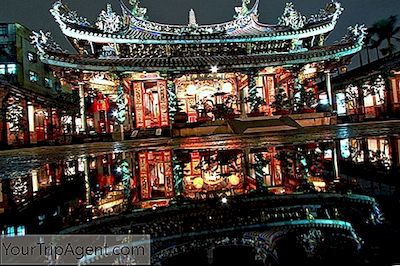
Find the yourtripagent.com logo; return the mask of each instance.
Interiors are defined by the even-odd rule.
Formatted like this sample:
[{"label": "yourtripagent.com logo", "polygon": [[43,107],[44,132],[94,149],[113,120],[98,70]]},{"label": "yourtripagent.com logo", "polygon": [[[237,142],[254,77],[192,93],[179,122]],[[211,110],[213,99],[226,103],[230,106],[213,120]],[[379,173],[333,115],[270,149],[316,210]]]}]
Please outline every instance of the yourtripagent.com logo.
[{"label": "yourtripagent.com logo", "polygon": [[8,265],[88,265],[109,265],[113,264],[144,265],[150,265],[150,235],[31,235],[29,236],[21,236],[11,237],[3,236],[1,239],[1,264]]}]

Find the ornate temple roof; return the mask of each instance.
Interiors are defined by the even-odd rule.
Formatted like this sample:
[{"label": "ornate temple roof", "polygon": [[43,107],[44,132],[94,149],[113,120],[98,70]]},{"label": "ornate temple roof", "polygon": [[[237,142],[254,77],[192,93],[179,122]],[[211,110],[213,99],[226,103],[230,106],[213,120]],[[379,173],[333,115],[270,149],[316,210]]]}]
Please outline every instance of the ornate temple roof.
[{"label": "ornate temple roof", "polygon": [[107,71],[111,69],[117,71],[208,71],[211,65],[217,65],[221,68],[234,69],[255,68],[276,65],[290,65],[329,60],[336,60],[354,54],[362,48],[365,35],[365,27],[357,25],[349,28],[349,32],[341,41],[329,46],[324,45],[327,34],[333,30],[343,9],[340,3],[332,2],[317,14],[307,18],[295,10],[292,3],[287,4],[283,14],[276,25],[261,24],[258,20],[258,10],[259,0],[249,9],[250,0],[243,0],[242,6],[235,9],[236,14],[233,20],[224,23],[209,25],[198,25],[194,11],[190,9],[188,25],[169,25],[149,21],[146,16],[146,9],[139,7],[138,0],[130,0],[133,9],[128,8],[124,2],[120,0],[122,12],[121,16],[113,11],[111,5],[107,5],[107,9],[102,11],[95,23],[91,23],[85,18],[79,16],[60,1],[55,2],[51,11],[61,29],[78,52],[75,54],[66,52],[53,41],[49,33],[34,32],[32,38],[39,52],[42,62],[55,66],[96,71]]},{"label": "ornate temple roof", "polygon": [[[85,40],[93,42],[136,43],[154,44],[189,43],[213,43],[225,40],[229,42],[243,42],[265,40],[286,40],[296,38],[305,38],[328,33],[333,30],[339,17],[343,10],[340,3],[334,1],[328,5],[317,14],[307,18],[296,11],[292,3],[287,4],[283,14],[276,25],[263,24],[258,21],[258,10],[259,0],[257,0],[252,8],[247,7],[249,0],[243,0],[243,7],[236,7],[236,15],[233,20],[224,23],[208,25],[200,25],[191,22],[187,25],[177,25],[163,24],[147,20],[145,16],[146,9],[138,7],[138,0],[130,0],[134,7],[130,10],[124,2],[120,0],[122,15],[118,15],[109,4],[106,10],[102,11],[95,23],[90,23],[86,18],[78,16],[76,11],[72,11],[60,1],[55,2],[51,11],[64,34],[68,37],[79,40]],[[192,11],[192,18],[196,15]]]}]

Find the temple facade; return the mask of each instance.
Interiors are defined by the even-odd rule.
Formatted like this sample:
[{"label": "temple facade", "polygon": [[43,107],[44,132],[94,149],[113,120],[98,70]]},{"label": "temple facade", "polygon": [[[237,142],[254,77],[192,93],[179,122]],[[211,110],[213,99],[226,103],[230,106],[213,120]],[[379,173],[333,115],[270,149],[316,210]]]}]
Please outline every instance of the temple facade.
[{"label": "temple facade", "polygon": [[[143,131],[152,132],[158,136],[166,134],[179,127],[176,135],[184,135],[182,128],[192,128],[204,125],[217,125],[225,121],[249,121],[276,116],[306,114],[310,117],[328,117],[333,100],[330,74],[339,67],[349,63],[351,56],[361,50],[365,33],[365,27],[357,25],[349,28],[348,34],[334,44],[326,45],[326,39],[335,26],[343,10],[340,3],[333,1],[315,15],[307,17],[298,12],[292,3],[288,3],[276,24],[264,24],[259,21],[258,0],[252,6],[245,0],[241,7],[236,7],[234,18],[228,22],[210,25],[198,25],[194,11],[190,9],[188,25],[169,25],[150,21],[146,15],[146,8],[141,8],[138,1],[130,1],[131,7],[120,1],[121,12],[115,12],[110,4],[101,12],[96,21],[92,22],[71,10],[61,1],[54,2],[51,12],[62,31],[75,49],[74,53],[66,51],[53,41],[50,33],[34,32],[31,41],[36,45],[40,60],[51,67],[59,77],[66,79],[74,85],[80,96],[80,111],[75,122],[80,133],[114,134],[123,137],[135,137]],[[317,94],[316,80],[326,80],[326,92]],[[326,119],[324,123],[330,124],[334,120]]]}]

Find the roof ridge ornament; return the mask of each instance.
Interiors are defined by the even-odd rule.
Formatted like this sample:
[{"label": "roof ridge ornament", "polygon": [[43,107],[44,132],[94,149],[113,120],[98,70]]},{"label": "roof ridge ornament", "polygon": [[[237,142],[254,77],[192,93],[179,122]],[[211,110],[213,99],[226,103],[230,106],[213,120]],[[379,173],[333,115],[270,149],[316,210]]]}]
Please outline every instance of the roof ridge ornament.
[{"label": "roof ridge ornament", "polygon": [[291,2],[287,3],[286,2],[286,6],[284,12],[282,16],[278,18],[278,25],[283,26],[289,27],[294,30],[298,30],[302,29],[306,25],[307,19],[307,18],[294,8],[294,4]]},{"label": "roof ridge ornament", "polygon": [[191,27],[196,27],[198,26],[196,18],[195,11],[192,9],[190,9],[189,14],[189,21],[188,26]]},{"label": "roof ridge ornament", "polygon": [[48,32],[44,33],[41,29],[39,32],[32,31],[32,35],[30,36],[31,42],[31,44],[35,46],[40,54],[45,54],[49,51],[52,52],[63,53],[67,53],[67,51],[62,49],[61,46],[56,43],[53,39],[50,32]]},{"label": "roof ridge ornament", "polygon": [[235,7],[235,10],[236,14],[234,18],[238,19],[246,16],[250,12],[250,8],[249,10],[248,5],[250,4],[250,0],[242,0],[242,6],[240,7]]},{"label": "roof ridge ornament", "polygon": [[106,33],[114,33],[120,31],[122,27],[122,21],[121,17],[114,12],[111,5],[108,2],[106,10],[102,10],[97,20],[96,25],[99,29]]},{"label": "roof ridge ornament", "polygon": [[129,0],[129,3],[132,7],[132,11],[131,11],[133,16],[140,19],[145,20],[147,19],[146,12],[147,14],[147,8],[143,8],[139,6],[140,2],[140,0]]},{"label": "roof ridge ornament", "polygon": [[340,2],[332,1],[331,3],[327,4],[325,8],[320,10],[318,14],[317,15],[313,15],[308,19],[308,23],[317,23],[323,21],[329,20],[330,19],[334,21],[337,21],[340,15],[343,13],[344,9],[341,4]]},{"label": "roof ridge ornament", "polygon": [[348,31],[347,33],[342,39],[339,43],[345,44],[346,43],[352,42],[360,46],[362,46],[364,45],[364,41],[367,34],[367,29],[363,23],[362,25],[356,24],[357,25],[348,27]]},{"label": "roof ridge ornament", "polygon": [[91,25],[87,18],[79,16],[78,15],[76,11],[71,10],[68,6],[63,4],[62,0],[57,0],[53,5],[51,9],[50,10],[51,14],[55,17],[56,21],[61,25],[65,26],[65,22],[70,23],[76,24],[84,27],[88,27],[91,26]]}]

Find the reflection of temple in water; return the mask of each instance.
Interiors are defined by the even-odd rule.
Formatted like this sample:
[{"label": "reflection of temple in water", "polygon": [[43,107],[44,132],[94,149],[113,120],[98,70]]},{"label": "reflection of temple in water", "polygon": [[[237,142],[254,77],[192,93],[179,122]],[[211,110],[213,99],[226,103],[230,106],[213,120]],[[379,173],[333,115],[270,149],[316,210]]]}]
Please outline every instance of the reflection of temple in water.
[{"label": "reflection of temple in water", "polygon": [[[338,184],[338,176],[347,176],[352,183],[356,182],[362,189],[378,189],[370,179],[372,173],[378,173],[383,181],[397,175],[400,162],[400,140],[396,136],[377,137],[344,139],[336,141],[314,142],[305,144],[269,146],[265,148],[247,148],[239,149],[235,146],[216,149],[211,147],[198,149],[167,149],[130,151],[81,156],[76,158],[68,158],[45,164],[25,174],[21,174],[10,179],[2,179],[0,193],[0,215],[9,214],[16,210],[25,211],[35,205],[38,198],[49,198],[41,200],[35,211],[36,216],[32,223],[42,224],[57,217],[62,217],[60,222],[65,225],[97,218],[106,215],[117,214],[129,208],[150,208],[170,205],[172,201],[179,197],[195,200],[218,198],[235,195],[248,194],[254,191],[276,194],[286,194],[313,191],[329,191]],[[17,230],[18,225],[6,230]]]}]

